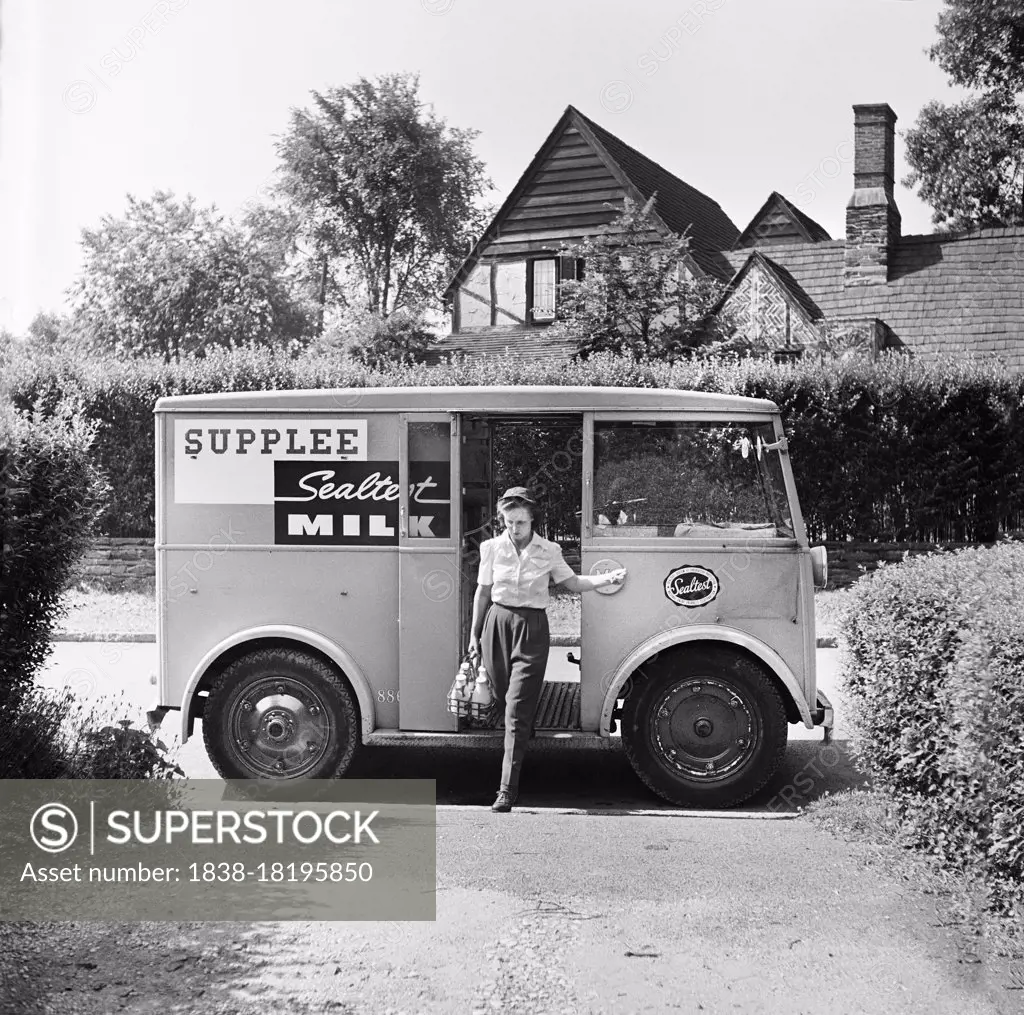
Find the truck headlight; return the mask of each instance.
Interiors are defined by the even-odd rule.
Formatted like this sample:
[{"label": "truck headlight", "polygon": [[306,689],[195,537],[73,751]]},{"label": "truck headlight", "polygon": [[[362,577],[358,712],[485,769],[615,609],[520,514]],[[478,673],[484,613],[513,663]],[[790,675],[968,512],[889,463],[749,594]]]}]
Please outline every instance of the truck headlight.
[{"label": "truck headlight", "polygon": [[825,546],[811,547],[812,573],[814,586],[817,588],[825,588],[828,578],[828,569],[827,552]]}]

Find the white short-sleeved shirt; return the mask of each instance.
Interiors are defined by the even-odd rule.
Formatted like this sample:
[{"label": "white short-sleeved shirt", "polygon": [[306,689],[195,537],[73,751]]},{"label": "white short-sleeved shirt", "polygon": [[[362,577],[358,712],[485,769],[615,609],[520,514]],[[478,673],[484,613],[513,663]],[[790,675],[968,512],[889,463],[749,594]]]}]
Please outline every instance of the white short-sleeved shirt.
[{"label": "white short-sleeved shirt", "polygon": [[478,585],[491,585],[491,601],[505,606],[547,608],[549,601],[549,576],[557,585],[576,573],[565,562],[559,545],[534,533],[531,541],[521,553],[517,554],[512,538],[506,529],[503,535],[482,542],[478,579]]}]

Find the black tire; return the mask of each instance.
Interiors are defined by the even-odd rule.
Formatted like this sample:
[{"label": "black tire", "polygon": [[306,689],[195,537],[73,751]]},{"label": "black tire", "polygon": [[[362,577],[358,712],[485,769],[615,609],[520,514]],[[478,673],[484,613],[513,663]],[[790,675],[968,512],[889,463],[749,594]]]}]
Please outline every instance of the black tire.
[{"label": "black tire", "polygon": [[228,665],[213,684],[202,717],[203,736],[209,757],[224,779],[265,779],[328,778],[342,775],[351,766],[359,740],[359,719],[357,707],[346,681],[329,664],[303,651],[271,647],[251,652]]},{"label": "black tire", "polygon": [[673,653],[667,660],[654,665],[628,696],[624,705],[622,735],[626,755],[640,779],[661,798],[681,806],[728,808],[748,800],[766,785],[783,760],[787,743],[788,726],[784,702],[775,683],[757,662],[730,649],[704,648]]}]

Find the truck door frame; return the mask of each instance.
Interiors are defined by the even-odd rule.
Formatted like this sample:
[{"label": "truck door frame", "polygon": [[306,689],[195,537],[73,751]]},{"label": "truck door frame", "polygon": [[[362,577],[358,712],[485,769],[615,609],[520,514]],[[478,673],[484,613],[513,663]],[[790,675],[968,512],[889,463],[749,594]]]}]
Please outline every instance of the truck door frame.
[{"label": "truck door frame", "polygon": [[[457,412],[415,411],[399,413],[399,590],[397,615],[399,720],[399,729],[414,731],[456,732],[458,719],[447,711],[446,692],[459,661],[461,650],[459,612],[460,590],[459,547],[461,543],[460,420]],[[410,481],[409,426],[418,423],[446,423],[449,427],[449,479],[450,521],[448,537],[410,536]]]}]

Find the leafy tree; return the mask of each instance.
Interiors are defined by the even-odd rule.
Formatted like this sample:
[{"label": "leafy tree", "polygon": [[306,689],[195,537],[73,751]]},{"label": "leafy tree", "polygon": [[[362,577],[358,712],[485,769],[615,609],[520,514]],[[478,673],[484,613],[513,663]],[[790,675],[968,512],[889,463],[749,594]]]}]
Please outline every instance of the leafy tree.
[{"label": "leafy tree", "polygon": [[971,88],[1003,89],[1016,93],[1024,91],[1024,10],[1018,0],[946,0],[946,9],[939,15],[938,28],[940,39],[929,51],[930,57],[938,62],[956,84]]},{"label": "leafy tree", "polygon": [[190,195],[181,202],[168,192],[158,191],[147,201],[128,196],[128,210],[123,217],[104,216],[98,229],[83,231],[84,266],[71,291],[77,323],[90,329],[96,346],[126,354],[159,354],[166,362],[216,346],[271,345],[298,345],[310,334],[309,312],[291,276],[280,234],[265,238],[258,231],[226,221],[214,208],[199,208]]},{"label": "leafy tree", "polygon": [[403,363],[422,362],[425,352],[436,339],[421,310],[401,308],[387,317],[371,311],[354,311],[314,342],[311,351],[325,353],[340,352],[373,369],[383,369]]},{"label": "leafy tree", "polygon": [[278,142],[284,192],[302,217],[302,232],[317,279],[321,332],[325,310],[352,307],[385,318],[397,308],[438,304],[446,283],[464,253],[468,241],[482,229],[485,219],[476,201],[489,186],[482,162],[473,155],[471,145],[477,131],[450,127],[418,97],[418,76],[392,73],[372,81],[361,77],[354,85],[313,93],[313,109],[293,110],[289,132]]},{"label": "leafy tree", "polygon": [[951,229],[1024,224],[1024,110],[1020,101],[1024,90],[1024,6],[1017,0],[948,0],[938,22],[939,40],[928,52],[948,73],[953,84],[985,91],[950,106],[934,100],[923,108],[915,126],[906,133],[907,157],[912,170],[903,181],[906,186],[920,185],[920,196],[933,207],[933,223]]},{"label": "leafy tree", "polygon": [[[0,367],[8,367],[17,357],[23,344],[9,331],[5,328],[0,327]],[[1,406],[4,394],[4,385],[0,380],[0,404]]]},{"label": "leafy tree", "polygon": [[56,313],[46,311],[37,313],[27,328],[25,340],[38,350],[48,352],[55,351],[60,348],[63,336],[68,329],[68,319]]},{"label": "leafy tree", "polygon": [[89,355],[98,351],[92,331],[73,316],[54,312],[40,311],[33,319],[27,327],[21,347],[23,352],[28,356],[41,355],[51,355],[66,351],[77,354]]},{"label": "leafy tree", "polygon": [[654,221],[654,196],[641,207],[628,200],[619,216],[602,233],[562,252],[584,261],[584,279],[563,281],[558,288],[561,319],[552,327],[574,339],[581,359],[601,351],[630,354],[638,359],[657,358],[673,360],[709,338],[708,313],[724,289],[717,280],[688,273],[689,238],[685,235],[661,236]]}]

